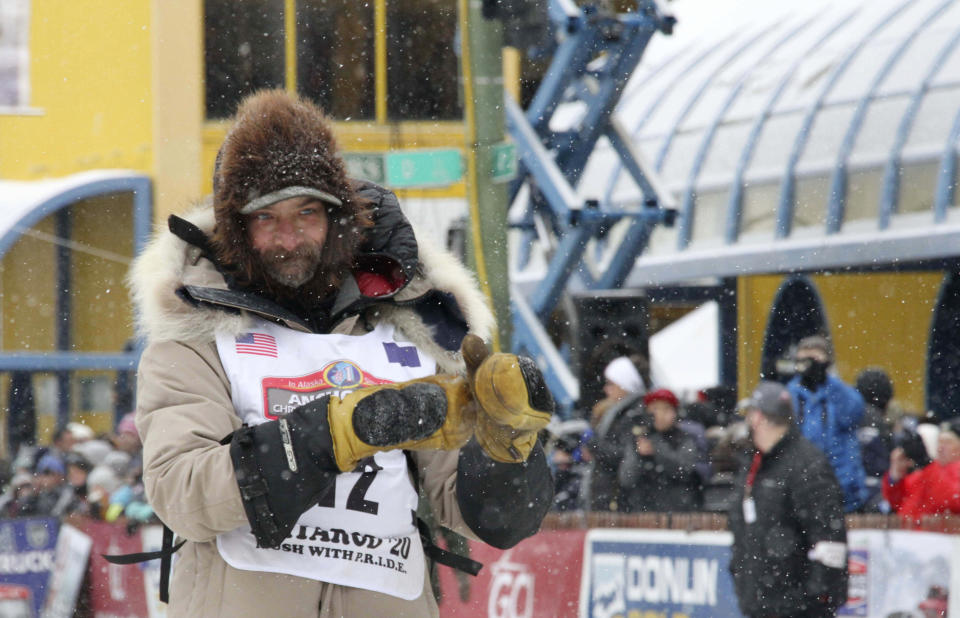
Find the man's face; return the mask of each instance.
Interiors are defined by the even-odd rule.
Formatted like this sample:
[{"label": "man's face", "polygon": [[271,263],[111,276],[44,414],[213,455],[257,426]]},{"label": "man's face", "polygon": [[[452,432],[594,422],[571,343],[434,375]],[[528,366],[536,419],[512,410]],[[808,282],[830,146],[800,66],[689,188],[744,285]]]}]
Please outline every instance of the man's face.
[{"label": "man's face", "polygon": [[138,435],[131,432],[125,431],[117,434],[114,440],[116,447],[120,450],[132,454],[138,451],[142,445]]},{"label": "man's face", "polygon": [[799,363],[802,361],[811,360],[822,363],[828,363],[828,356],[824,351],[818,348],[804,348],[806,349],[801,349],[796,352],[796,359]]},{"label": "man's face", "polygon": [[85,485],[88,474],[87,471],[79,466],[72,465],[68,465],[67,470],[67,482],[74,487],[80,487]]},{"label": "man's face", "polygon": [[39,473],[35,475],[34,484],[39,490],[47,490],[52,489],[62,484],[64,481],[63,475],[53,472],[45,472],[43,473]]},{"label": "man's face", "polygon": [[937,451],[937,461],[942,465],[946,465],[955,461],[960,460],[960,438],[951,432],[941,431],[938,438]]},{"label": "man's face", "polygon": [[284,200],[251,213],[247,219],[249,238],[253,249],[258,253],[268,276],[284,286],[296,288],[309,281],[317,271],[328,228],[328,220],[323,203],[308,197],[296,197]]},{"label": "man's face", "polygon": [[746,422],[751,443],[755,444],[756,431],[763,418],[762,414],[757,408],[749,408],[744,412],[744,417]]},{"label": "man's face", "polygon": [[63,453],[69,452],[78,441],[70,431],[64,431],[55,445]]},{"label": "man's face", "polygon": [[670,404],[664,401],[658,400],[650,403],[647,408],[653,418],[653,423],[654,429],[658,432],[664,432],[673,427],[677,417],[677,410]]},{"label": "man's face", "polygon": [[609,399],[618,401],[627,396],[628,392],[614,382],[607,380],[603,387],[603,391],[606,397]]}]

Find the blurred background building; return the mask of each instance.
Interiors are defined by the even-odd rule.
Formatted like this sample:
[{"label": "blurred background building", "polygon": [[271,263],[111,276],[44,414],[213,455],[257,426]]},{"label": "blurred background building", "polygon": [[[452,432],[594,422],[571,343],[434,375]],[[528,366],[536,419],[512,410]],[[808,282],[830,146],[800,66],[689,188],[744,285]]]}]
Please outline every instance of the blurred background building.
[{"label": "blurred background building", "polygon": [[[624,340],[646,354],[663,385],[692,390],[721,384],[746,393],[803,335],[825,330],[836,343],[838,373],[849,382],[866,365],[888,368],[905,408],[960,413],[960,344],[954,334],[960,318],[960,229],[956,215],[957,150],[960,132],[960,2],[953,0],[789,2],[677,0],[663,6],[679,18],[673,35],[654,34],[614,111],[678,210],[675,226],[651,225],[646,243],[624,246],[630,221],[622,221],[594,239],[565,284],[564,299],[546,326],[560,356],[586,384],[592,377],[588,356],[608,340]],[[459,0],[137,0],[132,2],[19,0],[0,4],[0,368],[8,421],[18,419],[26,395],[37,413],[37,435],[45,442],[54,426],[73,418],[103,431],[130,408],[137,349],[123,279],[127,266],[152,226],[210,193],[213,162],[235,103],[257,88],[280,87],[315,98],[336,118],[338,135],[352,173],[396,188],[409,217],[443,244],[462,237],[468,202],[462,156],[467,135],[461,80]],[[618,161],[608,140],[601,138],[575,187],[577,199],[603,209],[637,210],[647,198]],[[523,15],[527,27],[508,28],[503,70],[505,87],[527,105],[551,60],[532,51],[542,40],[546,3],[532,3],[542,10]],[[545,228],[532,237],[514,233],[514,244],[530,244],[530,259],[510,267],[516,295],[530,295],[556,253],[562,231]],[[608,288],[585,285],[576,273],[605,268],[618,254],[631,256],[623,282]],[[647,340],[693,312],[693,332],[707,332],[709,341],[684,352],[683,322],[656,344]],[[560,105],[552,123],[574,127],[588,115],[573,101]],[[596,2],[603,11],[635,11],[638,2]],[[700,378],[681,385],[684,357]],[[11,389],[13,371],[27,372],[28,379]],[[512,211],[523,211],[525,193],[520,191]]]}]

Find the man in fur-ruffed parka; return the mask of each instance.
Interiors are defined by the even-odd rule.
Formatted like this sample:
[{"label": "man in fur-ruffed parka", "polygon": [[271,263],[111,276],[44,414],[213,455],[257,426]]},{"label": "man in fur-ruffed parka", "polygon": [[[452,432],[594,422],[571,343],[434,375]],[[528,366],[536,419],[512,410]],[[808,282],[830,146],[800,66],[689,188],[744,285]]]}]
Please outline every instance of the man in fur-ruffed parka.
[{"label": "man in fur-ruffed parka", "polygon": [[482,340],[493,329],[493,319],[472,277],[456,259],[417,238],[390,191],[346,178],[326,116],[312,103],[280,91],[266,91],[245,99],[218,155],[212,202],[183,218],[173,217],[138,259],[129,276],[142,331],[148,342],[139,366],[136,423],[144,445],[144,481],[151,504],[162,521],[185,542],[174,561],[170,590],[170,615],[181,617],[437,616],[415,517],[419,489],[428,497],[439,524],[504,549],[535,533],[552,500],[550,475],[536,435],[552,414],[553,402],[533,361],[508,354],[490,354]]}]

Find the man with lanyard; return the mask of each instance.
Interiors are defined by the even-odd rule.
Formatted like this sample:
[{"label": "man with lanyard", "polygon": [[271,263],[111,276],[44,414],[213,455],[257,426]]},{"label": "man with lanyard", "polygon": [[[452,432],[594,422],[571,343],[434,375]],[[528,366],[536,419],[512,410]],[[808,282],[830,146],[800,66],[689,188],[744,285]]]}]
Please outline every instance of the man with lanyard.
[{"label": "man with lanyard", "polygon": [[841,492],[828,461],[820,451],[801,435],[793,420],[793,408],[790,394],[780,383],[764,381],[760,383],[743,408],[756,452],[736,485],[738,494],[729,513],[729,525],[734,537],[730,567],[741,611],[750,618],[817,618],[835,615],[836,609],[845,602],[847,593],[846,535]]},{"label": "man with lanyard", "polygon": [[550,419],[554,404],[533,361],[507,354],[491,354],[482,341],[495,324],[471,275],[451,256],[422,242],[402,216],[394,195],[378,186],[347,180],[328,120],[316,105],[282,91],[266,91],[246,98],[217,158],[213,200],[182,219],[174,217],[137,260],[130,278],[141,328],[148,341],[139,366],[136,423],[144,444],[144,483],[154,511],[185,543],[177,555],[170,588],[171,616],[239,616],[437,616],[415,516],[419,488],[430,501],[438,524],[504,549],[535,533],[552,500],[552,481],[536,434]]}]

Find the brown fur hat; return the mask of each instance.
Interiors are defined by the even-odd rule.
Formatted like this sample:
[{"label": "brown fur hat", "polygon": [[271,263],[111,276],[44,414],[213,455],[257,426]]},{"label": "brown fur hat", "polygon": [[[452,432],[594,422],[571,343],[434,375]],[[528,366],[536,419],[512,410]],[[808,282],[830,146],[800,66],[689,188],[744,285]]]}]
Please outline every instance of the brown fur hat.
[{"label": "brown fur hat", "polygon": [[259,259],[249,242],[245,215],[240,210],[252,200],[281,189],[295,186],[313,188],[331,195],[343,202],[339,206],[326,203],[329,226],[319,269],[312,282],[305,284],[323,295],[339,284],[352,262],[362,237],[362,228],[369,226],[368,202],[357,195],[346,176],[343,161],[338,155],[331,122],[318,106],[307,100],[281,90],[265,90],[248,96],[239,105],[235,121],[218,154],[214,178],[213,202],[216,224],[212,239],[219,261],[232,275],[236,285],[273,296],[281,296],[290,292],[266,277]]}]

